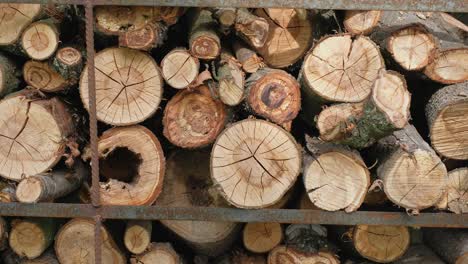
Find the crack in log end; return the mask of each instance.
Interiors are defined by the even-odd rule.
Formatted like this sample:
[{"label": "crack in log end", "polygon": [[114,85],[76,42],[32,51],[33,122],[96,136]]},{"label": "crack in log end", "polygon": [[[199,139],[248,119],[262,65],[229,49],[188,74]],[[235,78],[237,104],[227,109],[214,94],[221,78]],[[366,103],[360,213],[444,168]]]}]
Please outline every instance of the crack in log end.
[{"label": "crack in log end", "polygon": [[235,206],[246,208],[259,208],[269,206],[279,201],[295,181],[300,169],[300,153],[294,140],[288,133],[279,127],[265,121],[249,119],[235,124],[226,129],[218,138],[212,150],[211,163],[212,178],[215,184],[219,186],[226,199]]}]

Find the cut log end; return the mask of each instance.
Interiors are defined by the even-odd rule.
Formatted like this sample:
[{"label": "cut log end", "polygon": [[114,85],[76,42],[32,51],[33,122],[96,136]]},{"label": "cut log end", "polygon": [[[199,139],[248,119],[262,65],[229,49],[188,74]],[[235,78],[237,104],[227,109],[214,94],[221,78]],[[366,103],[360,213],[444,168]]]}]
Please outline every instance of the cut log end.
[{"label": "cut log end", "polygon": [[[219,81],[219,96],[222,102],[230,106],[235,106],[241,103],[244,98],[244,91],[243,86],[240,86],[237,81],[236,83],[235,77],[231,79],[224,79]],[[236,72],[232,74],[243,74],[240,72]]]},{"label": "cut log end", "polygon": [[259,69],[264,67],[263,59],[257,55],[254,51],[250,49],[243,43],[239,41],[235,41],[233,45],[233,48],[235,52],[235,55],[237,59],[242,65],[243,70],[248,73],[253,73],[257,71]]},{"label": "cut log end", "polygon": [[268,37],[269,29],[269,24],[266,19],[251,14],[248,10],[244,8],[237,9],[237,15],[235,27],[237,34],[247,42],[254,48],[262,48],[265,44]]},{"label": "cut log end", "polygon": [[233,205],[243,208],[263,208],[274,204],[279,201],[295,182],[300,171],[301,161],[301,154],[293,137],[280,127],[265,121],[253,119],[248,119],[231,125],[219,136],[212,149],[211,164],[211,175],[215,184],[220,188],[223,195]]},{"label": "cut log end", "polygon": [[161,193],[164,174],[165,162],[164,155],[160,144],[157,138],[146,128],[138,125],[129,127],[113,128],[103,133],[98,142],[98,149],[100,160],[100,172],[107,181],[100,183],[101,203],[111,205],[151,205]]},{"label": "cut log end", "polygon": [[249,91],[247,95],[247,102],[254,113],[278,124],[283,124],[293,120],[297,115],[299,113],[301,100],[300,95],[300,86],[296,79],[283,70],[275,70],[264,68],[251,75],[247,81],[246,86]]},{"label": "cut log end", "polygon": [[38,89],[45,92],[58,92],[66,89],[68,85],[67,80],[64,79],[60,74],[53,70],[47,62],[29,61],[24,64],[23,68],[23,72],[24,78],[27,84],[34,88]]},{"label": "cut log end", "polygon": [[213,142],[221,131],[225,124],[227,117],[225,107],[221,101],[214,100],[211,95],[209,88],[203,85],[191,90],[183,90],[178,93],[170,100],[165,109],[163,121],[164,127],[163,133],[168,140],[175,145],[185,148],[195,148],[204,146]]},{"label": "cut log end", "polygon": [[198,58],[206,60],[210,60],[214,59],[219,56],[221,49],[220,41],[217,35],[213,35],[205,34],[195,38],[191,41],[190,50],[193,55]]},{"label": "cut log end", "polygon": [[363,161],[359,155],[336,145],[331,147],[323,153],[315,154],[310,163],[305,165],[304,172],[304,184],[309,197],[313,204],[322,209],[329,211],[335,211],[343,209],[347,212],[352,212],[357,210],[361,205],[367,192],[370,182],[370,174]]},{"label": "cut log end", "polygon": [[187,50],[183,49],[174,49],[166,55],[163,59],[161,63],[162,74],[167,84],[174,88],[178,89],[182,89],[188,87],[198,77],[200,65],[198,59],[192,56]]},{"label": "cut log end", "polygon": [[[94,221],[85,219],[72,219],[63,226],[62,226],[55,239],[55,252],[60,263],[64,264],[87,263],[94,263],[95,259],[95,225]],[[108,263],[123,264],[127,262],[107,230],[106,230],[104,226],[101,229],[101,241],[102,263]]]},{"label": "cut log end", "polygon": [[43,187],[41,181],[37,179],[32,177],[28,177],[20,182],[18,185],[16,193],[16,197],[17,197],[19,201],[26,203],[35,203],[39,201],[42,195],[43,189]]},{"label": "cut log end", "polygon": [[119,34],[119,45],[122,46],[134,49],[143,50],[147,51],[153,48],[161,45],[166,38],[167,31],[167,27],[159,22],[154,24],[148,24],[141,28],[133,30],[129,30],[123,33]]},{"label": "cut log end", "polygon": [[388,40],[387,49],[398,64],[405,69],[410,71],[422,69],[432,62],[435,56],[437,48],[436,39],[427,31],[425,27],[419,24],[412,25],[400,29],[392,33]]},{"label": "cut log end", "polygon": [[19,38],[24,28],[28,26],[33,20],[41,11],[41,4],[22,4],[6,3],[2,3],[0,6],[0,17],[2,17],[0,24],[0,28],[2,28],[2,33],[0,37],[0,45],[7,45],[14,44]]},{"label": "cut log end", "polygon": [[359,102],[368,97],[371,92],[373,83],[378,76],[379,71],[385,67],[383,59],[377,46],[369,38],[360,36],[353,40],[350,35],[340,35],[327,37],[318,42],[312,50],[306,57],[303,64],[302,78],[306,85],[305,89],[328,101],[345,102]]},{"label": "cut log end", "polygon": [[258,16],[267,20],[269,27],[267,39],[264,46],[258,49],[259,52],[265,60],[266,63],[273,68],[283,68],[291,65],[300,60],[310,47],[312,40],[312,25],[306,10],[302,9],[282,9],[269,8],[265,9],[257,9],[255,13]]},{"label": "cut log end", "polygon": [[73,130],[71,115],[64,104],[58,98],[46,99],[30,99],[27,91],[22,94],[18,94],[3,100],[0,104],[0,112],[3,113],[0,118],[2,125],[0,127],[0,145],[8,146],[0,150],[0,156],[3,161],[3,165],[0,170],[0,175],[8,179],[18,181],[27,176],[34,175],[46,171],[54,166],[62,157],[65,152],[66,139],[70,136]]},{"label": "cut log end", "polygon": [[183,262],[178,254],[169,243],[152,243],[149,248],[148,251],[140,255],[133,256],[130,261],[131,264],[148,264],[152,263],[171,264],[179,264]]},{"label": "cut log end", "polygon": [[370,11],[350,10],[345,11],[345,16],[343,24],[347,32],[354,34],[361,34],[366,35],[370,33],[378,24],[381,16],[382,11],[378,11],[374,10]]},{"label": "cut log end", "polygon": [[56,54],[56,59],[62,64],[70,67],[73,66],[81,64],[83,61],[83,57],[81,53],[78,49],[71,47],[65,47],[60,49],[59,49]]},{"label": "cut log end", "polygon": [[126,229],[124,235],[124,242],[125,246],[131,253],[136,254],[141,254],[147,249],[151,242],[152,222],[150,221],[128,221]]},{"label": "cut log end", "polygon": [[[163,80],[156,63],[152,57],[143,52],[126,48],[108,48],[96,54],[95,72],[96,76],[96,85],[97,119],[108,124],[121,126],[135,124],[140,122],[146,119],[155,113],[161,100],[163,88]],[[80,93],[82,101],[86,109],[89,111],[88,71],[86,66],[81,77],[80,86]]]},{"label": "cut log end", "polygon": [[354,228],[353,237],[354,246],[358,253],[367,259],[381,263],[388,263],[397,260],[405,253],[409,246],[410,242],[410,234],[407,227],[401,226],[375,226],[359,225]]},{"label": "cut log end", "polygon": [[443,199],[444,209],[447,209],[452,212],[459,214],[468,213],[468,168],[459,168],[449,172],[448,174],[447,187],[446,193],[444,194]]},{"label": "cut log end", "polygon": [[333,105],[324,109],[318,116],[317,121],[317,127],[319,131],[321,139],[325,141],[340,141],[346,138],[347,136],[354,127],[350,122],[349,124],[347,120],[356,119],[363,115],[363,110],[364,105],[360,103],[352,104],[345,103],[343,104],[339,104]]},{"label": "cut log end", "polygon": [[273,249],[281,243],[283,236],[283,231],[280,223],[247,223],[244,228],[243,233],[243,243],[245,248],[252,252],[257,253],[266,253]]},{"label": "cut log end", "polygon": [[9,244],[12,249],[17,255],[31,259],[39,257],[47,248],[52,242],[55,231],[54,222],[43,219],[38,220],[14,220],[9,237]]},{"label": "cut log end", "polygon": [[332,254],[327,252],[309,253],[301,252],[292,248],[285,246],[279,246],[270,251],[268,258],[268,264],[296,264],[309,263],[332,264],[339,264],[340,262],[338,258]]},{"label": "cut log end", "polygon": [[29,57],[35,60],[43,60],[48,58],[52,56],[55,52],[58,46],[59,42],[59,36],[57,28],[53,24],[45,22],[39,21],[32,24],[26,28],[22,35],[21,42],[22,47],[26,53]]},{"label": "cut log end", "polygon": [[468,48],[461,48],[457,49],[451,49],[443,51],[438,53],[432,62],[425,68],[424,73],[431,79],[437,82],[445,84],[461,83],[468,80],[468,69],[465,62],[468,61]]}]

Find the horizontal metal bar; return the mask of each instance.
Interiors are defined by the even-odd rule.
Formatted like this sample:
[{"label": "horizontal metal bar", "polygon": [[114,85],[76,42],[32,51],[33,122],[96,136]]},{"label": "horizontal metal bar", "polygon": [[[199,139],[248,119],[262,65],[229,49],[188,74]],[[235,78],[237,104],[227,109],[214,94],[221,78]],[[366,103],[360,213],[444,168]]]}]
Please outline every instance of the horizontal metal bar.
[{"label": "horizontal metal bar", "polygon": [[58,204],[46,203],[34,204],[6,203],[0,205],[0,215],[5,216],[49,217],[62,218],[74,218],[78,217],[91,218],[97,213],[105,219],[178,220],[220,221],[235,222],[265,222],[298,223],[341,225],[354,225],[358,224],[379,225],[401,225],[435,227],[468,227],[468,214],[461,215],[446,213],[422,213],[417,216],[411,216],[405,213],[397,212],[384,212],[360,211],[352,213],[338,212],[329,212],[317,210],[275,209],[251,210],[228,208],[199,207],[185,208],[180,208],[149,206],[104,206],[97,208],[87,204]]},{"label": "horizontal metal bar", "polygon": [[[92,5],[125,5],[170,6],[184,6],[189,7],[193,6],[208,7],[270,7],[320,9],[366,10],[389,10],[412,11],[430,11],[459,12],[468,12],[468,0],[93,0]],[[85,0],[0,0],[0,2],[27,3],[70,3],[83,4]]]}]

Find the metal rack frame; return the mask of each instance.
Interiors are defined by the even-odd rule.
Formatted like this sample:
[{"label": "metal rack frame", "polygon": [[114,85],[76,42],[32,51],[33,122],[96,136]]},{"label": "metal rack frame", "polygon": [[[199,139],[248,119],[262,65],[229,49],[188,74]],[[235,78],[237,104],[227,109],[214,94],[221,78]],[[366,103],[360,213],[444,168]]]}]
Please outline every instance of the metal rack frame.
[{"label": "metal rack frame", "polygon": [[[263,7],[280,7],[318,9],[376,10],[429,11],[462,12],[468,12],[468,0],[0,0],[0,3],[12,3],[71,4],[84,5],[86,12],[86,41],[89,85],[90,125],[90,137],[92,157],[92,188],[91,192],[92,204],[70,204],[50,203],[30,204],[12,203],[0,204],[0,216],[72,218],[78,217],[91,218],[96,221],[95,236],[95,244],[99,245],[101,241],[100,228],[103,219],[133,219],[160,220],[164,219],[183,220],[250,222],[312,223],[317,224],[346,225],[364,224],[373,225],[397,225],[439,227],[453,227],[468,228],[468,215],[459,215],[447,213],[422,213],[417,216],[411,216],[403,212],[391,212],[359,211],[351,213],[340,212],[329,212],[317,210],[272,209],[250,210],[231,208],[212,208],[206,207],[180,208],[149,206],[101,206],[99,196],[99,162],[97,148],[97,137],[96,98],[94,83],[95,78],[94,71],[89,70],[94,68],[94,29],[93,7],[97,5],[137,5],[170,6]],[[101,264],[101,247],[95,247],[96,263]]]}]

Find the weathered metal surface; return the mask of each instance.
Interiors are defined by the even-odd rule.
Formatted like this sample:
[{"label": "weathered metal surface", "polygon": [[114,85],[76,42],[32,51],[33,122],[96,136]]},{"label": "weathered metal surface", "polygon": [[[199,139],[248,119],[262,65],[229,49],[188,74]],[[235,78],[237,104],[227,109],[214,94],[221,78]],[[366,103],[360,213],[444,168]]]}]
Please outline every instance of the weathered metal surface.
[{"label": "weathered metal surface", "polygon": [[[465,12],[468,12],[468,0],[93,0],[93,5],[144,5],[167,6],[184,6],[188,7],[192,6],[211,7],[269,7],[323,9],[365,10],[380,10],[425,11]],[[0,0],[0,2],[27,3],[73,3],[77,4],[84,3],[85,0]]]},{"label": "weathered metal surface", "polygon": [[0,216],[28,216],[70,218],[80,217],[93,218],[97,212],[104,219],[131,219],[154,220],[168,219],[177,220],[219,221],[238,222],[269,222],[292,223],[306,223],[340,225],[366,224],[373,225],[401,225],[435,227],[468,227],[468,214],[461,215],[446,213],[422,213],[416,217],[400,212],[382,212],[360,211],[352,213],[338,212],[330,212],[315,210],[275,209],[251,210],[228,208],[198,207],[192,208],[178,208],[147,206],[103,206],[99,208],[84,204],[51,204],[47,203],[33,204],[8,203],[0,205]]}]

